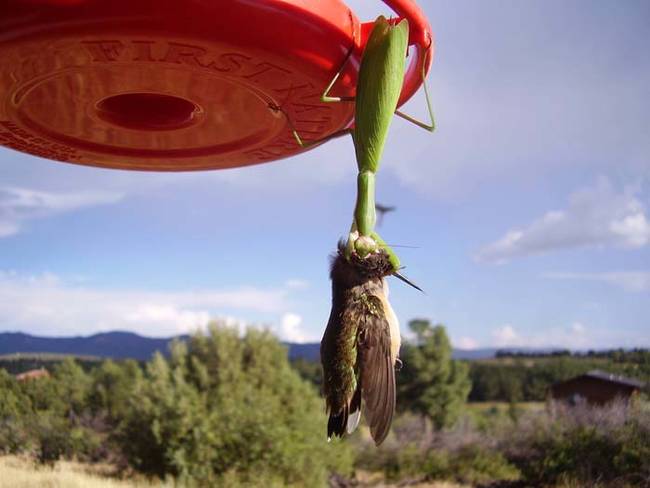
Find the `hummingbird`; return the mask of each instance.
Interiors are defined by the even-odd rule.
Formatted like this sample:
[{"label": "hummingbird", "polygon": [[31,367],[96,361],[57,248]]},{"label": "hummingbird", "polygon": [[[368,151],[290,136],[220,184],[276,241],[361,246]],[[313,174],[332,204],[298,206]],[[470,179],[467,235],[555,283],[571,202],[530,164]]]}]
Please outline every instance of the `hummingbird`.
[{"label": "hummingbird", "polygon": [[420,290],[396,271],[386,251],[382,248],[362,258],[355,253],[346,254],[344,244],[340,241],[337,254],[332,259],[330,274],[332,285],[332,306],[328,323],[321,342],[320,350],[323,373],[323,391],[329,416],[327,431],[328,441],[334,436],[341,437],[354,431],[359,423],[363,403],[372,438],[377,446],[383,442],[388,434],[395,410],[396,397],[395,366],[400,363],[398,356],[401,342],[398,319],[388,300],[389,291],[386,277],[393,275]]},{"label": "hummingbird", "polygon": [[375,203],[375,208],[378,213],[378,217],[376,225],[380,227],[383,222],[383,219],[385,214],[396,210],[396,206],[386,206],[379,203]]}]

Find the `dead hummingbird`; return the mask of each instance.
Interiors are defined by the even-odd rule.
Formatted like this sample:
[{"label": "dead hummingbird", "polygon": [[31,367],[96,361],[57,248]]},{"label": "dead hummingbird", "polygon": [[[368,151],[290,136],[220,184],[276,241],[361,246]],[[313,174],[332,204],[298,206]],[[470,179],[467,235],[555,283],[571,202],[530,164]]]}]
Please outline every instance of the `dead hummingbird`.
[{"label": "dead hummingbird", "polygon": [[395,368],[401,343],[398,320],[388,300],[388,285],[385,277],[395,275],[412,286],[417,287],[397,273],[386,250],[381,248],[363,258],[354,253],[346,257],[344,243],[339,243],[338,253],[332,260],[330,276],[332,281],[332,309],[320,348],[323,376],[323,391],[329,416],[327,431],[329,441],[333,435],[341,437],[354,431],[358,425],[363,402],[367,422],[376,445],[380,445],[388,434],[394,413],[396,400]]}]

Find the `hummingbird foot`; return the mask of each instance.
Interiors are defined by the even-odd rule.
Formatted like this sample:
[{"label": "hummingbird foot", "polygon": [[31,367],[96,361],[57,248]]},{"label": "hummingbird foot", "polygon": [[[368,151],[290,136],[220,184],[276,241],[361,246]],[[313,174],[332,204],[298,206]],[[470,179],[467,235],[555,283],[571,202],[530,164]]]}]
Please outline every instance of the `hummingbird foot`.
[{"label": "hummingbird foot", "polygon": [[403,363],[400,358],[396,358],[395,361],[395,370],[399,372],[400,371],[401,371],[403,367]]}]

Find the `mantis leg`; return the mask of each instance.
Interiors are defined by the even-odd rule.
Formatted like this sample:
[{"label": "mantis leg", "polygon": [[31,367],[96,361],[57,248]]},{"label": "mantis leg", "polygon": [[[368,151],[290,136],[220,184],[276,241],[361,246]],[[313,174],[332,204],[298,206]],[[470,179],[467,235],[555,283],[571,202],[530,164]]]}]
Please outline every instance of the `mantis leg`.
[{"label": "mantis leg", "polygon": [[[355,97],[344,96],[342,97],[335,97],[329,96],[329,92],[333,87],[343,71],[353,52],[353,48],[351,47],[348,52],[344,61],[339,69],[321,95],[321,101],[329,103],[332,102],[353,102]],[[330,140],[336,138],[352,133],[353,129],[344,129],[333,133],[320,140],[307,142],[302,140],[287,114],[283,110],[283,113],[288,122],[291,127],[294,138],[300,147],[307,148],[317,144],[321,144]]]},{"label": "mantis leg", "polygon": [[346,96],[338,97],[333,97],[328,95],[330,91],[340,76],[344,69],[351,56],[353,51],[353,47],[351,47],[348,52],[345,59],[340,68],[330,82],[321,96],[321,102],[353,102],[355,99],[355,97]]},{"label": "mantis leg", "polygon": [[354,217],[358,231],[361,236],[370,236],[374,229],[376,221],[375,200],[375,174],[370,171],[362,171],[358,173],[357,182],[357,198]]},{"label": "mantis leg", "polygon": [[394,270],[400,269],[401,265],[400,261],[396,254],[376,232],[372,232],[371,237],[377,242],[378,246],[386,252],[389,258],[389,260]]},{"label": "mantis leg", "polygon": [[433,112],[427,87],[426,79],[423,66],[422,76],[425,95],[428,110],[430,119],[430,125],[420,121],[398,110],[395,111],[395,114],[400,117],[422,128],[431,132],[435,131],[435,122]]},{"label": "mantis leg", "polygon": [[293,136],[299,146],[303,148],[307,148],[327,142],[330,140],[347,135],[352,133],[354,131],[351,129],[343,129],[335,132],[321,139],[314,141],[308,141],[306,142],[302,140],[296,130],[291,123],[288,117],[287,118],[291,127]]},{"label": "mantis leg", "polygon": [[378,245],[372,236],[376,222],[375,203],[375,174],[370,171],[360,171],[357,178],[357,197],[354,215],[354,221],[357,232],[350,235],[350,239],[354,239],[354,249],[362,258],[377,249]]},{"label": "mantis leg", "polygon": [[400,273],[399,271],[401,268],[400,260],[395,253],[376,232],[372,232],[372,237],[377,243],[379,247],[387,253],[390,262],[394,270],[393,275],[405,283],[409,285],[423,293],[425,292],[422,289]]}]

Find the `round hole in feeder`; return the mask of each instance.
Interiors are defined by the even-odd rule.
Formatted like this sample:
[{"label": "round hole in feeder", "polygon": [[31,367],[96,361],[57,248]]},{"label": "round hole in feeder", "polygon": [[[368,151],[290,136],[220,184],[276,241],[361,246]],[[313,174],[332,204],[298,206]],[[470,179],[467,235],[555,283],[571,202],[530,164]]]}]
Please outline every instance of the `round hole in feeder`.
[{"label": "round hole in feeder", "polygon": [[154,131],[161,130],[171,130],[183,128],[192,124],[200,110],[198,106],[183,98],[164,94],[148,93],[127,93],[107,97],[96,104],[98,116],[103,120],[112,124],[129,129]]}]

